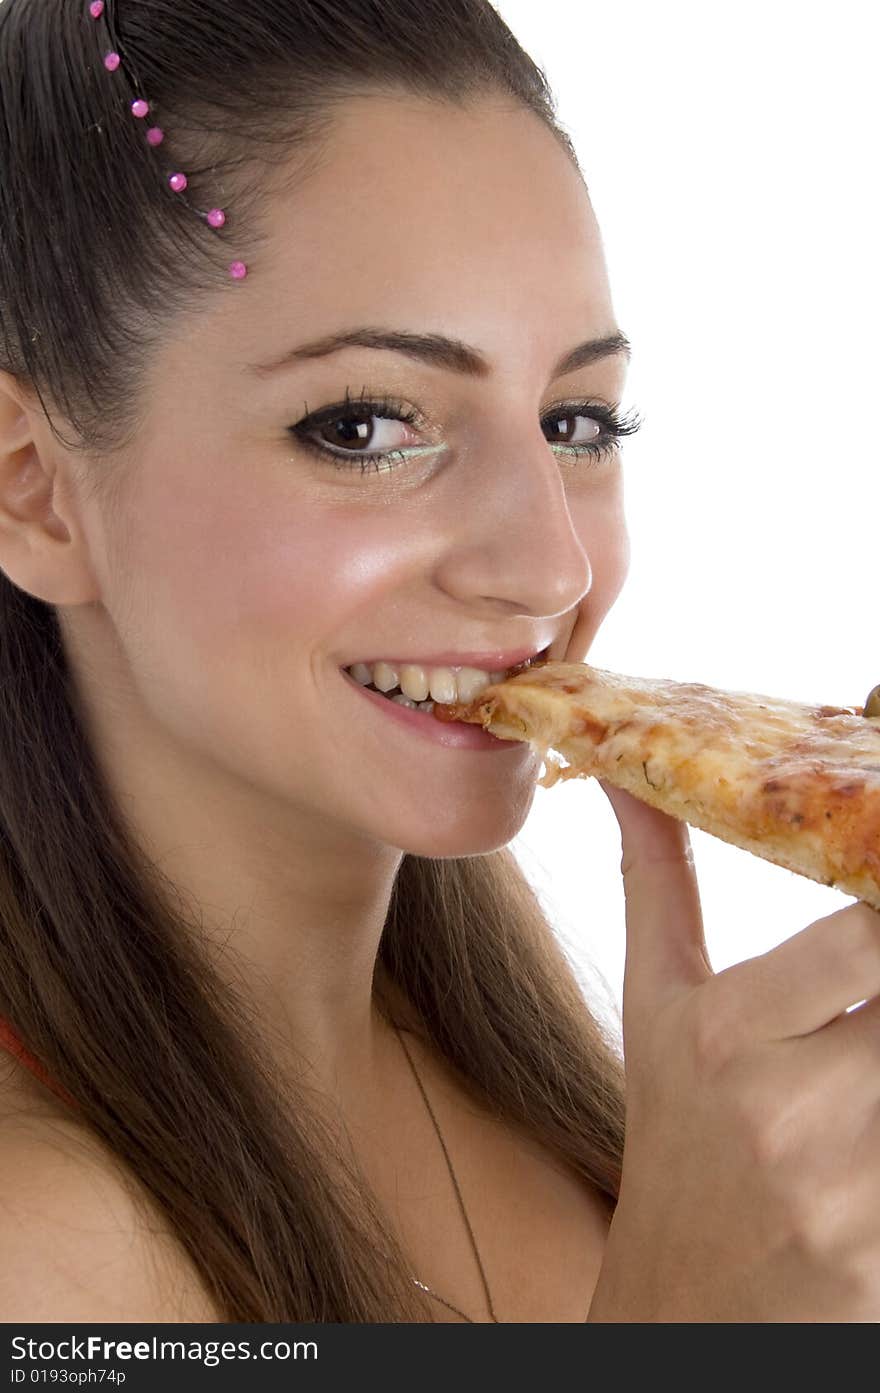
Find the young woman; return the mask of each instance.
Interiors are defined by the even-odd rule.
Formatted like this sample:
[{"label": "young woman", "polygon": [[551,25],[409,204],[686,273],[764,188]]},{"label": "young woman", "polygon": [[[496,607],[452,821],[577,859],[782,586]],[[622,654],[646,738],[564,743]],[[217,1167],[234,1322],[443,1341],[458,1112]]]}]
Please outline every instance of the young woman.
[{"label": "young woman", "polygon": [[878,915],[850,906],[758,961],[711,976],[686,828],[609,790],[623,833],[628,945],[624,1032],[627,1066],[626,1155],[623,1062],[595,1019],[508,844],[527,819],[540,767],[527,746],[440,724],[418,706],[539,653],[582,661],[625,580],[628,559],[619,440],[637,427],[620,409],[629,345],[617,324],[589,193],[542,76],[486,0],[270,0],[154,3],[6,0],[0,11],[0,317],[0,1003],[8,1063],[0,1088],[0,1314],[4,1320],[463,1321],[874,1319],[880,1311],[876,1190],[876,1013],[841,1014],[880,989]]}]

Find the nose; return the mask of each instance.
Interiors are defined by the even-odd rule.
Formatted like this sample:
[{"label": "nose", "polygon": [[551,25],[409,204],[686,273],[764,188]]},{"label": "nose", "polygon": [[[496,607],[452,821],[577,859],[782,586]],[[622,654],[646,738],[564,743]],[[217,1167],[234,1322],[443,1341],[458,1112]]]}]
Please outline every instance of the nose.
[{"label": "nose", "polygon": [[593,576],[590,560],[572,519],[566,488],[586,489],[576,472],[587,463],[559,459],[533,420],[528,430],[487,432],[473,449],[464,496],[460,494],[452,544],[444,552],[437,574],[438,583],[462,604],[495,606],[498,613],[518,613],[550,618],[574,609],[590,590]]}]

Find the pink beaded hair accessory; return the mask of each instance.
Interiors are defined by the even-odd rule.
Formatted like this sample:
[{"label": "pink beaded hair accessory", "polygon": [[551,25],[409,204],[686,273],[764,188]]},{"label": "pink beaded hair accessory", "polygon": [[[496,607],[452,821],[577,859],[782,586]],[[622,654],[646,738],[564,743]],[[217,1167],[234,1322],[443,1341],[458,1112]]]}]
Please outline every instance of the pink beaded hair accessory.
[{"label": "pink beaded hair accessory", "polygon": [[[218,207],[205,212],[192,208],[194,212],[213,228],[218,230],[226,224],[226,212]],[[187,176],[181,172],[174,172],[167,176],[167,184],[173,192],[182,195],[188,184]],[[144,119],[152,109],[146,100],[140,98],[130,103],[131,114],[138,120]],[[112,50],[105,54],[103,61],[105,69],[111,73],[117,72],[122,60],[119,53]],[[164,132],[158,125],[147,128],[146,141],[152,147],[158,147],[164,140]],[[233,261],[229,267],[230,278],[237,281],[243,280],[248,274],[247,266],[242,261]],[[88,13],[96,22],[105,11],[105,0],[93,0],[88,6]],[[188,207],[193,207],[185,198]]]}]

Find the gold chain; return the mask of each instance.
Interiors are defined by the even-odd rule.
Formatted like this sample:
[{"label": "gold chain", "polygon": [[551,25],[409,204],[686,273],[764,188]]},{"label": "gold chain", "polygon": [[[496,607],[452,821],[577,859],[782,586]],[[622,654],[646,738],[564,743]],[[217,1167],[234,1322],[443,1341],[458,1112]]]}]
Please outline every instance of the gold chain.
[{"label": "gold chain", "polygon": [[[473,1232],[444,1140],[429,1100],[410,1053],[396,1024],[393,1027],[398,1037],[424,1101],[442,1149],[479,1270],[491,1319],[494,1323],[500,1323],[495,1313],[485,1273]],[[440,1296],[417,1278],[412,1278],[414,1284],[470,1323],[478,1323],[444,1298]]]}]

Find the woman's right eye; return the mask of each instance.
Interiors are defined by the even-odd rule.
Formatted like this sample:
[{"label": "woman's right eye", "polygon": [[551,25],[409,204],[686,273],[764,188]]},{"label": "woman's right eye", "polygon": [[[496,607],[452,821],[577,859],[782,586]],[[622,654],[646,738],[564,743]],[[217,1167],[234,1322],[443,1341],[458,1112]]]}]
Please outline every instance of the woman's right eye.
[{"label": "woman's right eye", "polygon": [[[324,458],[329,457],[337,467],[383,470],[392,469],[400,462],[444,449],[445,445],[410,446],[367,451],[339,448],[344,446],[373,444],[376,434],[383,433],[371,428],[371,422],[377,420],[394,421],[412,428],[421,422],[420,414],[404,403],[386,399],[373,401],[360,399],[354,406],[350,401],[323,408],[307,416],[290,429],[300,444]],[[315,439],[315,434],[327,430],[335,439],[335,444]],[[384,431],[391,436],[396,432],[387,426]]]}]

